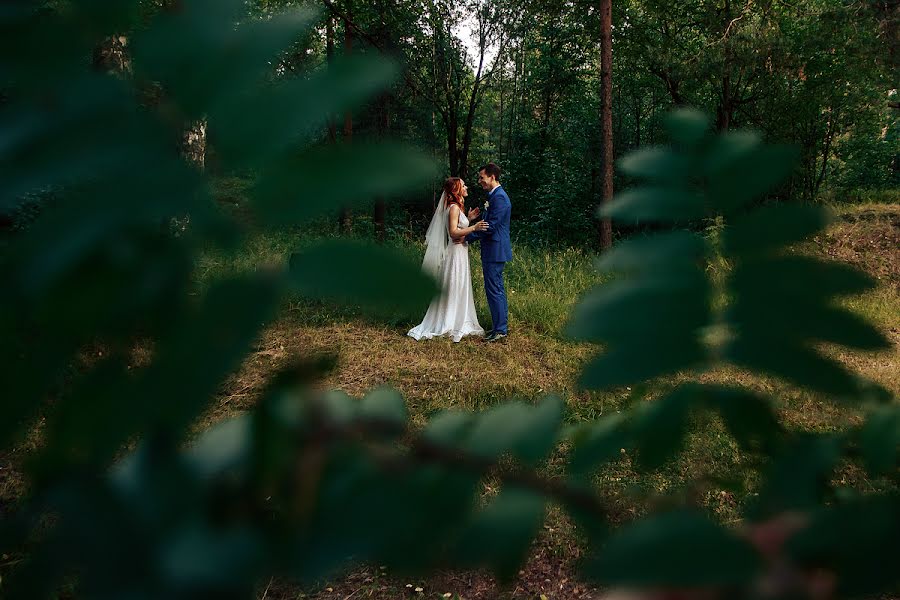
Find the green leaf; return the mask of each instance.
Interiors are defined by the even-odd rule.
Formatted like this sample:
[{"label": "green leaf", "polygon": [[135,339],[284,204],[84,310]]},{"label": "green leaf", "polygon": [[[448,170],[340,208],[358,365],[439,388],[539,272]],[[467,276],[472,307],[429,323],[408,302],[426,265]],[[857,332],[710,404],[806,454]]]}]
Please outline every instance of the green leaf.
[{"label": "green leaf", "polygon": [[226,472],[246,467],[249,459],[252,447],[252,418],[248,415],[243,415],[218,424],[203,432],[186,452],[186,460],[201,478],[211,478],[221,475]]},{"label": "green leaf", "polygon": [[678,232],[621,244],[598,263],[601,268],[629,272],[630,277],[597,287],[577,306],[566,328],[567,334],[578,339],[609,342],[608,349],[585,368],[580,383],[587,388],[601,388],[632,384],[699,364],[705,360],[705,351],[698,336],[710,319],[710,282],[698,266],[700,257],[705,251],[705,242],[693,234]]},{"label": "green leaf", "polygon": [[652,181],[667,182],[679,182],[687,180],[690,169],[690,158],[683,154],[679,154],[666,147],[657,146],[642,148],[629,153],[619,161],[618,165],[621,171],[631,176]]},{"label": "green leaf", "polygon": [[[176,170],[185,167],[176,152],[169,150],[168,141],[156,122],[136,109],[130,91],[124,83],[113,78],[91,73],[72,77],[61,82],[55,91],[58,95],[50,106],[15,103],[0,109],[0,130],[8,131],[0,145],[4,151],[0,156],[0,210],[18,201],[23,194],[56,186],[70,186],[90,182],[93,189],[86,199],[93,199],[98,188],[108,193],[121,190],[123,181],[145,180],[151,189],[128,185],[140,199],[158,193],[160,188],[175,189],[186,175]],[[129,207],[142,215],[160,208],[153,204],[145,204],[134,198],[117,196],[118,203],[107,200],[109,211],[123,212],[122,207]],[[154,164],[153,174],[131,168],[134,164]],[[155,201],[165,206],[172,200],[161,194]],[[91,210],[90,215],[104,221],[110,218]],[[190,196],[180,194],[175,197],[182,201]]]},{"label": "green leaf", "polygon": [[399,145],[339,144],[309,150],[276,162],[274,166],[266,171],[253,191],[254,201],[253,208],[266,224],[304,223],[317,218],[323,213],[345,206],[350,207],[366,205],[376,196],[387,196],[403,191],[427,180],[434,170],[432,162],[419,152]]},{"label": "green leaf", "polygon": [[601,207],[598,214],[602,217],[609,217],[621,223],[662,222],[676,222],[696,220],[707,215],[707,209],[703,197],[698,193],[690,190],[673,187],[639,187],[617,194],[610,203]]},{"label": "green leaf", "polygon": [[[397,73],[397,67],[381,58],[361,56],[337,61],[333,67],[303,79],[290,80],[279,85],[260,88],[251,94],[236,96],[209,113],[210,127],[217,131],[216,148],[223,163],[234,168],[252,168],[262,170],[262,177],[288,177],[291,165],[298,167],[302,166],[292,153],[315,141],[328,116],[355,107],[368,97],[385,88]],[[350,182],[344,170],[330,189],[336,191]],[[301,189],[292,189],[291,194],[303,194],[302,201],[316,201]],[[321,180],[313,182],[306,179],[305,184],[322,187]],[[393,166],[390,173],[405,176]],[[349,169],[352,165],[343,165]]]},{"label": "green leaf", "polygon": [[874,475],[883,475],[896,474],[900,457],[900,409],[896,405],[879,407],[869,417],[860,432],[860,444],[864,460],[868,470]]},{"label": "green leaf", "polygon": [[123,356],[114,356],[100,360],[94,369],[72,384],[72,390],[60,399],[46,417],[45,445],[37,452],[33,473],[56,475],[68,469],[102,466],[109,463],[134,434],[140,424],[135,422],[135,417],[140,414],[132,402],[123,401],[122,392],[127,389],[127,381],[122,377],[126,372],[126,364]]},{"label": "green leaf", "polygon": [[[109,336],[113,339],[125,339],[134,329],[134,315],[139,313],[145,326],[167,327],[174,313],[179,311],[190,283],[190,256],[187,246],[177,239],[160,235],[157,224],[134,227],[117,226],[98,218],[89,226],[83,216],[76,217],[67,210],[59,214],[51,210],[52,215],[34,226],[16,247],[23,256],[11,278],[10,295],[22,308],[22,314],[29,314],[57,337],[83,343],[85,339]],[[87,210],[99,207],[85,206]],[[126,235],[120,228],[131,232]],[[107,213],[107,218],[117,218]]]},{"label": "green leaf", "polygon": [[769,452],[774,450],[779,439],[783,433],[770,401],[747,390],[732,388],[715,387],[710,389],[710,401],[711,408],[718,410],[728,430],[744,451],[753,451],[759,449]]},{"label": "green leaf", "polygon": [[577,477],[588,475],[604,463],[620,457],[622,449],[632,446],[632,437],[622,415],[611,415],[579,427],[572,440],[574,446],[569,464],[569,473]]},{"label": "green leaf", "polygon": [[476,513],[468,527],[463,531],[454,553],[463,566],[489,565],[501,579],[508,580],[513,577],[527,556],[531,543],[536,536],[544,517],[545,501],[543,497],[531,491],[508,486],[482,510]]},{"label": "green leaf", "polygon": [[772,304],[773,298],[786,299],[790,298],[792,302],[815,302],[822,303],[826,298],[858,294],[874,289],[874,282],[869,276],[850,266],[833,262],[825,262],[819,259],[807,256],[784,256],[762,260],[746,261],[737,266],[729,285],[735,295],[749,302],[756,302],[764,297],[768,300],[762,304]]},{"label": "green leaf", "polygon": [[896,586],[900,579],[900,572],[896,567],[898,559],[897,541],[900,537],[900,499],[895,495],[856,498],[845,504],[817,510],[809,525],[788,540],[786,544],[787,552],[794,562],[808,569],[825,569],[835,575],[837,584],[836,597],[853,597],[878,593]]},{"label": "green leaf", "polygon": [[[76,344],[70,341],[56,338],[45,343],[17,345],[5,343],[0,351],[0,372],[5,383],[4,398],[0,405],[0,449],[6,449],[21,435],[29,430],[29,425],[37,415],[48,391],[58,383],[69,363],[70,358],[76,350]],[[15,337],[3,335],[4,339],[19,340],[21,333],[16,330]],[[8,329],[1,330],[6,334]]]},{"label": "green leaf", "polygon": [[459,446],[467,435],[476,417],[470,413],[453,410],[445,410],[432,417],[423,431],[422,436],[428,442],[444,448],[450,448]]},{"label": "green leaf", "polygon": [[412,315],[423,312],[437,291],[434,281],[421,271],[420,265],[390,250],[383,247],[348,241],[333,241],[320,244],[302,253],[292,255],[290,261],[290,279],[294,291],[309,298],[335,301],[351,305],[362,304],[379,310]]},{"label": "green leaf", "polygon": [[244,11],[243,3],[238,0],[193,0],[176,10],[163,11],[152,27],[138,33],[133,45],[135,69],[149,79],[163,83],[168,96],[174,98],[190,119],[199,119],[227,98],[243,93],[250,88],[262,85],[272,69],[271,62],[315,22],[316,13],[311,10],[291,10],[267,19],[249,20],[234,26]]},{"label": "green leaf", "polygon": [[777,306],[760,306],[754,297],[753,301],[739,300],[726,312],[727,320],[740,331],[751,331],[758,335],[768,332],[771,337],[779,337],[792,343],[815,341],[829,342],[852,348],[867,350],[884,350],[892,347],[890,340],[876,328],[861,318],[842,308],[799,302]]},{"label": "green leaf", "polygon": [[762,137],[759,132],[750,130],[740,130],[738,131],[726,131],[712,139],[705,153],[705,159],[702,164],[701,172],[706,175],[720,173],[732,165],[739,164],[741,160],[750,156],[763,145]]},{"label": "green leaf", "polygon": [[796,163],[799,152],[796,147],[785,145],[762,145],[760,136],[751,132],[730,132],[717,137],[708,151],[705,173],[708,178],[708,193],[715,206],[727,213],[743,206],[753,199],[760,198],[789,176]]},{"label": "green leaf", "polygon": [[[188,463],[181,459],[181,453],[163,436],[149,436],[139,442],[134,450],[127,454],[108,471],[108,477],[104,478],[130,516],[129,520],[140,521],[141,525],[156,531],[166,530],[180,523],[189,507],[202,501],[211,481],[199,479]],[[105,513],[101,518],[105,524],[117,522]],[[85,519],[85,515],[79,515],[79,519]],[[216,474],[209,470],[210,477]]]},{"label": "green leaf", "polygon": [[859,378],[835,360],[823,357],[815,351],[779,335],[766,336],[744,332],[726,345],[723,355],[732,363],[764,373],[780,377],[792,382],[843,400],[853,400],[858,398],[862,390],[862,384]]},{"label": "green leaf", "polygon": [[730,256],[741,257],[778,251],[789,245],[799,242],[824,229],[833,219],[832,212],[825,207],[790,203],[767,207],[753,211],[732,221],[730,226],[726,229],[722,238],[724,252]]},{"label": "green leaf", "polygon": [[653,339],[653,345],[633,344],[614,347],[592,360],[584,369],[579,381],[580,385],[588,389],[603,389],[634,384],[702,365],[707,359],[706,349],[698,339],[679,335],[673,338],[660,337]]},{"label": "green leaf", "polygon": [[[158,358],[135,382],[141,409],[157,424],[179,431],[189,425],[207,405],[226,376],[239,366],[257,338],[266,321],[274,315],[278,297],[276,285],[262,278],[249,277],[218,283],[207,293],[201,308],[196,314],[188,313],[183,323],[166,339],[161,340],[157,349]],[[175,384],[180,391],[180,402],[162,402]]]},{"label": "green leaf", "polygon": [[313,410],[308,393],[296,379],[312,375],[319,369],[332,367],[324,361],[305,361],[281,371],[270,383],[251,415],[251,432],[250,469],[248,476],[253,485],[266,490],[279,489],[282,481],[296,468],[296,458],[303,444],[308,440],[311,422],[308,418]]},{"label": "green leaf", "polygon": [[128,31],[137,24],[140,16],[140,2],[136,0],[122,0],[118,2],[110,2],[106,0],[81,0],[76,4],[75,15],[76,22],[90,28],[90,35],[98,37],[119,34],[123,31]]},{"label": "green leaf", "polygon": [[636,413],[632,427],[638,450],[639,463],[645,468],[654,470],[677,456],[683,446],[691,410],[703,406],[705,390],[700,386],[691,384],[682,386],[665,396],[651,401]]},{"label": "green leaf", "polygon": [[526,463],[535,464],[545,457],[555,446],[564,408],[564,402],[556,397],[547,397],[535,408],[520,402],[512,402],[498,406],[481,415],[474,425],[465,445],[466,450],[477,456],[487,459],[494,459],[505,453],[509,452]]},{"label": "green leaf", "polygon": [[356,418],[359,410],[359,402],[344,392],[339,390],[329,390],[321,395],[321,402],[322,406],[325,410],[327,419],[338,426],[346,426]]},{"label": "green leaf", "polygon": [[707,252],[706,241],[701,237],[688,231],[678,231],[623,241],[617,244],[610,250],[604,253],[595,263],[597,269],[604,272],[635,273],[649,272],[654,274],[670,272],[674,269],[696,270],[700,260]]},{"label": "green leaf", "polygon": [[651,516],[624,528],[611,536],[595,563],[588,568],[588,573],[604,584],[621,586],[670,587],[733,585],[749,583],[760,571],[761,559],[750,543],[712,522],[702,514],[686,511]]},{"label": "green leaf", "polygon": [[405,401],[400,393],[394,389],[385,387],[374,390],[365,396],[361,402],[358,413],[358,418],[383,424],[391,428],[391,434],[398,434],[405,430],[408,417],[408,413]]},{"label": "green leaf", "polygon": [[[54,473],[56,469],[83,463],[107,464],[133,436],[152,429],[160,428],[177,437],[207,405],[226,376],[238,365],[250,348],[265,320],[275,308],[275,290],[272,284],[250,278],[220,283],[212,288],[203,300],[201,311],[187,313],[183,320],[158,342],[153,363],[135,372],[128,372],[121,357],[102,362],[82,380],[76,382],[49,416],[47,443],[35,468],[45,473]],[[160,400],[169,398],[170,387],[175,385],[184,393],[177,402]]]},{"label": "green leaf", "polygon": [[748,516],[755,520],[760,520],[789,511],[805,511],[820,506],[827,488],[829,477],[840,456],[839,442],[834,436],[810,435],[801,435],[781,446],[779,454],[773,455],[771,464],[764,474],[763,484],[758,496],[748,508]]},{"label": "green leaf", "polygon": [[[85,59],[101,40],[90,33],[85,35],[85,23],[76,12],[63,15],[56,11],[40,10],[40,6],[33,2],[18,2],[19,6],[12,7],[13,2],[4,2],[1,9],[4,13],[4,19],[0,24],[0,79],[14,85],[29,94],[45,92],[54,82],[70,77],[75,73],[84,71]],[[40,49],[28,53],[25,61],[21,52],[23,48]],[[107,6],[107,13],[116,13],[115,9]]]},{"label": "green leaf", "polygon": [[646,337],[690,340],[698,329],[706,325],[710,317],[709,299],[710,289],[709,282],[703,274],[695,269],[690,271],[668,273],[622,281],[617,281],[599,286],[577,306],[566,329],[567,334],[579,340],[609,341],[622,344],[642,344]]},{"label": "green leaf", "polygon": [[674,142],[689,147],[694,147],[705,137],[710,128],[710,121],[706,114],[695,109],[684,108],[673,111],[666,116],[664,123],[667,131]]},{"label": "green leaf", "polygon": [[263,542],[258,533],[248,528],[239,528],[218,530],[199,523],[175,530],[173,538],[164,543],[159,565],[163,576],[175,586],[187,588],[194,586],[207,586],[224,590],[238,586],[248,587],[254,583],[252,578],[265,559]]}]

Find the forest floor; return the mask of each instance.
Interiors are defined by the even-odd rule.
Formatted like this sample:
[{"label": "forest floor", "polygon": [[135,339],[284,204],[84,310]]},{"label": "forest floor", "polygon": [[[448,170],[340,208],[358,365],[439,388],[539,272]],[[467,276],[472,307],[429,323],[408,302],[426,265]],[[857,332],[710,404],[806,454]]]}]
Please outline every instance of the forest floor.
[{"label": "forest floor", "polygon": [[[567,340],[561,332],[570,311],[583,293],[599,282],[588,255],[575,251],[519,250],[507,273],[511,335],[505,343],[489,344],[470,338],[455,345],[447,339],[418,343],[404,335],[411,323],[385,325],[301,305],[291,305],[262,338],[258,347],[228,385],[207,420],[213,422],[235,415],[253,405],[267,377],[290,359],[319,352],[337,352],[340,366],[321,383],[359,397],[373,388],[387,384],[399,390],[407,401],[414,424],[421,424],[429,413],[446,408],[481,410],[512,397],[531,402],[551,392],[565,398],[570,423],[618,412],[635,400],[629,388],[600,393],[583,391],[575,385],[578,373],[597,348]],[[390,575],[377,565],[361,568],[311,590],[300,590],[289,582],[273,581],[261,588],[259,597],[335,599],[364,598],[594,598],[599,592],[578,580],[575,570],[582,551],[576,534],[562,513],[553,509],[518,578],[501,589],[488,574],[448,572],[420,581]],[[754,485],[753,467],[718,422],[712,417],[697,426],[682,456],[655,473],[638,472],[626,458],[603,469],[597,479],[598,488],[614,511],[613,518],[624,523],[655,505],[686,499],[703,505],[725,522],[739,522],[742,504]],[[835,347],[827,350],[859,375],[875,380],[900,397],[900,205],[858,205],[837,207],[839,218],[831,228],[802,246],[802,250],[857,266],[879,280],[879,288],[865,295],[844,300],[845,306],[876,324],[895,344],[891,350],[880,353],[851,353]],[[783,423],[794,430],[841,430],[861,422],[863,412],[858,407],[843,405],[777,380],[757,376],[728,367],[703,378],[740,384],[776,398]],[[289,242],[263,241],[242,264],[227,267],[240,269],[282,258]],[[839,484],[864,489],[879,487],[861,470],[847,463],[835,474]],[[473,257],[476,303],[482,324],[489,324],[476,264]],[[218,272],[223,266],[210,259],[208,269]],[[558,468],[551,459],[547,471]]]},{"label": "forest floor", "polygon": [[[583,294],[601,281],[588,254],[574,250],[545,251],[518,247],[507,272],[511,335],[505,343],[489,344],[470,338],[456,344],[444,339],[418,343],[404,335],[412,323],[383,324],[319,304],[288,302],[279,318],[264,333],[241,369],[227,383],[201,425],[208,425],[239,414],[255,404],[269,376],[293,359],[322,352],[337,353],[339,365],[320,385],[360,396],[382,384],[397,388],[407,400],[413,424],[423,424],[430,413],[447,407],[479,411],[511,398],[532,402],[551,392],[566,400],[568,422],[591,420],[617,412],[646,397],[626,388],[604,392],[586,392],[576,385],[577,375],[598,348],[566,339],[562,332],[568,315]],[[444,572],[424,580],[406,578],[386,572],[380,565],[366,565],[311,589],[301,589],[289,581],[262,582],[258,597],[269,599],[308,598],[323,600],[422,598],[542,598],[554,599],[597,598],[600,592],[578,579],[575,571],[583,551],[576,532],[561,511],[551,508],[545,525],[517,579],[501,588],[489,574],[477,572]],[[682,455],[654,473],[639,472],[626,457],[603,468],[595,481],[616,522],[629,521],[655,506],[687,501],[704,506],[724,522],[738,523],[743,504],[755,484],[754,468],[715,417],[696,424]],[[838,221],[825,232],[802,246],[801,250],[857,266],[877,279],[879,286],[869,294],[844,300],[845,306],[877,325],[895,345],[882,353],[853,353],[830,347],[827,351],[859,374],[877,382],[900,398],[900,203],[838,206]],[[776,398],[783,424],[796,430],[837,431],[861,423],[863,411],[858,407],[843,405],[775,379],[759,377],[733,368],[724,368],[703,378],[736,383]],[[200,261],[201,280],[285,260],[298,243],[294,236],[265,236],[253,242],[245,254],[236,258],[206,256]],[[878,489],[884,482],[870,481],[862,470],[846,463],[835,475],[838,484],[863,489]],[[19,495],[22,481],[6,460],[0,460],[0,501],[8,502]],[[490,325],[476,257],[472,252],[476,303],[482,325]],[[560,472],[561,461],[553,457],[546,468],[550,476]],[[417,256],[422,248],[406,243],[401,249]]]}]

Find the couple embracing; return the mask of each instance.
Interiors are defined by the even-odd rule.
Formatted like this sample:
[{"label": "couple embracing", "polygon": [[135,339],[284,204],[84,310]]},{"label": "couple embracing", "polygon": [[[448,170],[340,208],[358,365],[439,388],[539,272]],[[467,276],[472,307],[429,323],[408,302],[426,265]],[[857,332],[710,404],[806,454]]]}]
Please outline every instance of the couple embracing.
[{"label": "couple embracing", "polygon": [[[490,162],[479,170],[478,183],[489,195],[483,211],[476,207],[465,213],[464,202],[469,193],[465,183],[461,178],[449,177],[443,185],[443,192],[426,235],[426,250],[422,269],[435,277],[441,285],[442,292],[430,305],[422,323],[408,332],[409,336],[417,340],[448,336],[456,343],[468,335],[484,335],[484,341],[497,342],[508,336],[508,308],[503,273],[506,262],[512,259],[510,236],[511,202],[499,182],[500,170],[496,164]],[[469,242],[480,242],[484,286],[492,321],[492,330],[486,334],[478,321],[474,304],[468,250]]]}]

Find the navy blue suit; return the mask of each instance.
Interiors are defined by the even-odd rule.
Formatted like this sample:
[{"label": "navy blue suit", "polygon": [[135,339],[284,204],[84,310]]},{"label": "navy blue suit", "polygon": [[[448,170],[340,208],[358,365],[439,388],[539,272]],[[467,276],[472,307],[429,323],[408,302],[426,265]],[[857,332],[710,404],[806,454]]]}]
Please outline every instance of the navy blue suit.
[{"label": "navy blue suit", "polygon": [[492,320],[493,332],[508,334],[508,304],[505,289],[503,273],[506,262],[512,260],[510,233],[511,202],[508,196],[500,185],[491,192],[488,198],[488,207],[484,212],[482,220],[488,222],[490,228],[486,231],[480,231],[469,234],[466,239],[469,242],[479,241],[481,246],[481,256],[486,296]]}]

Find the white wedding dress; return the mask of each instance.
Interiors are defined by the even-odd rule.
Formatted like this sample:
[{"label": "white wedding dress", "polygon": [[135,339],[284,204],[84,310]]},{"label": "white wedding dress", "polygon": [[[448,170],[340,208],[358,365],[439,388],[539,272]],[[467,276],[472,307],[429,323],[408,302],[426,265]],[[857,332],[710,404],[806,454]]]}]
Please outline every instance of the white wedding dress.
[{"label": "white wedding dress", "polygon": [[[408,332],[409,336],[417,340],[430,339],[447,335],[455,342],[459,342],[463,337],[471,335],[483,335],[484,331],[478,321],[475,309],[467,244],[454,244],[449,236],[449,211],[442,207],[446,202],[442,196],[427,236],[428,246],[422,269],[436,277],[443,292],[432,301],[422,322]],[[464,228],[469,226],[468,218],[460,210],[458,226]],[[441,217],[443,221],[443,230],[439,230]]]}]

